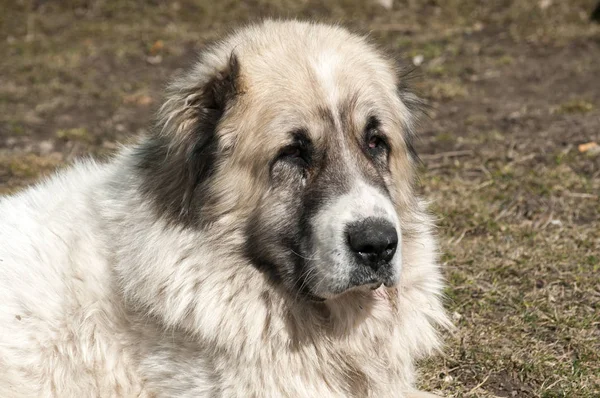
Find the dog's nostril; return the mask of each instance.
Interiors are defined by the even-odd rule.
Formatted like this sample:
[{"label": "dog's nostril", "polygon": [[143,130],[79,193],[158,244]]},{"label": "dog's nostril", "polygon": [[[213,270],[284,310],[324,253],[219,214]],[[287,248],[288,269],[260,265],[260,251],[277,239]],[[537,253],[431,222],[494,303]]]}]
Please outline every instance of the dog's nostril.
[{"label": "dog's nostril", "polygon": [[376,250],[371,246],[365,246],[359,252],[359,253],[370,254],[368,253],[372,253]]},{"label": "dog's nostril", "polygon": [[385,219],[377,218],[368,218],[361,221],[350,224],[347,229],[348,245],[362,263],[376,270],[382,265],[391,261],[395,253],[398,242],[398,236],[394,225]]}]

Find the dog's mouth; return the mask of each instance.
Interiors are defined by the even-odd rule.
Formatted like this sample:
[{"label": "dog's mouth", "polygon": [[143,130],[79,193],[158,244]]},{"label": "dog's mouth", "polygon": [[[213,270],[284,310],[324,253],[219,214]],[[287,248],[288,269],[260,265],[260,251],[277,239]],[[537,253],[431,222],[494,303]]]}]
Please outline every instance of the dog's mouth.
[{"label": "dog's mouth", "polygon": [[388,275],[373,275],[365,280],[354,284],[349,286],[347,290],[354,290],[369,291],[376,290],[380,288],[390,288],[395,287],[396,283],[395,279]]},{"label": "dog's mouth", "polygon": [[314,296],[310,298],[311,301],[317,303],[324,303],[330,300],[334,300],[338,298],[347,294],[358,293],[366,297],[370,297],[376,301],[383,300],[388,300],[388,289],[394,288],[384,283],[379,282],[375,283],[366,285],[356,286],[348,289],[339,294],[335,295],[331,297],[325,298]]},{"label": "dog's mouth", "polygon": [[312,294],[307,296],[311,301],[316,302],[324,302],[328,300],[333,300],[344,295],[349,294],[356,293],[360,293],[378,298],[381,296],[385,296],[385,291],[390,288],[394,288],[395,284],[390,282],[377,280],[377,281],[366,283],[364,284],[351,286],[328,297],[323,297]]}]

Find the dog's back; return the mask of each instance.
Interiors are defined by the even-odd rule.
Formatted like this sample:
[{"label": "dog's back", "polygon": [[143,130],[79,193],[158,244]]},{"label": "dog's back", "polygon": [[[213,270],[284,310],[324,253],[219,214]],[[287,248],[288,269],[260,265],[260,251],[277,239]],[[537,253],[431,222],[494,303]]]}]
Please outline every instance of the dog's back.
[{"label": "dog's back", "polygon": [[94,197],[101,188],[107,170],[91,162],[85,162],[21,193],[0,200],[0,304],[0,397],[36,396],[40,393],[62,396],[105,396],[135,393],[135,378],[129,368],[127,355],[120,351],[114,304],[110,287],[110,276],[101,238],[97,233],[100,222],[95,212]]}]

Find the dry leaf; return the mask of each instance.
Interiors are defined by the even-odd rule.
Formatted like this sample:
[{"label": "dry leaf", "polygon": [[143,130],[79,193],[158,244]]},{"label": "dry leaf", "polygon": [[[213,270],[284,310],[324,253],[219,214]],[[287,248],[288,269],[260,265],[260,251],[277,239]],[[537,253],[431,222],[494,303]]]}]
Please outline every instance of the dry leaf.
[{"label": "dry leaf", "polygon": [[578,147],[579,152],[584,153],[599,147],[599,145],[595,142],[587,142],[589,143],[581,144]]},{"label": "dry leaf", "polygon": [[143,106],[151,105],[153,101],[152,97],[146,94],[133,94],[131,95],[125,96],[123,99],[125,104],[135,104]]},{"label": "dry leaf", "polygon": [[164,47],[164,42],[161,40],[157,40],[151,47],[149,51],[150,55],[155,55],[159,53]]}]

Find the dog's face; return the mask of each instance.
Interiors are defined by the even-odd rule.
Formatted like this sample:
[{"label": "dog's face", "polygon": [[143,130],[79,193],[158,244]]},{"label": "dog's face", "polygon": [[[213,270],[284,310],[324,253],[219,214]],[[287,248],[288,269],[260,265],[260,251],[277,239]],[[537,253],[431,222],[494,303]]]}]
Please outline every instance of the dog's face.
[{"label": "dog's face", "polygon": [[287,142],[273,155],[270,167],[271,187],[249,219],[247,239],[247,252],[254,262],[273,271],[294,288],[319,298],[329,298],[355,287],[377,287],[382,284],[390,286],[397,282],[401,267],[400,242],[402,236],[398,214],[392,201],[386,181],[390,174],[388,163],[391,150],[382,127],[376,116],[370,116],[350,131],[336,131],[335,127],[325,124],[311,135],[307,129],[290,132]]},{"label": "dog's face", "polygon": [[[244,239],[226,250],[238,251],[254,265],[291,290],[315,298],[328,299],[352,289],[395,285],[399,279],[402,266],[403,217],[408,217],[412,203],[412,168],[414,152],[410,143],[412,107],[418,101],[400,89],[395,67],[361,39],[340,29],[308,24],[271,22],[239,34],[208,55],[192,75],[177,86],[180,97],[165,105],[166,126],[170,133],[150,141],[147,153],[162,153],[160,148],[178,143],[184,149],[172,150],[173,164],[158,166],[143,165],[143,169],[153,171],[155,182],[162,169],[165,174],[159,208],[193,225],[216,229],[235,224]],[[170,171],[179,161],[185,163],[179,176]],[[149,184],[148,193],[159,188]]]}]

